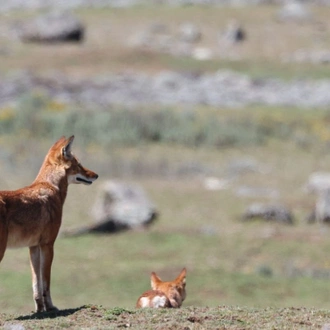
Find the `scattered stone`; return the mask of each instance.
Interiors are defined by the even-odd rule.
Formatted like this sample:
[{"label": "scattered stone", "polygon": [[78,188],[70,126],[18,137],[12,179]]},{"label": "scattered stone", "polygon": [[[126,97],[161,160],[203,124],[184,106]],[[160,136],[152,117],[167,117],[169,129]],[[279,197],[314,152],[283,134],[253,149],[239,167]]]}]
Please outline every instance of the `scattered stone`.
[{"label": "scattered stone", "polygon": [[232,20],[228,25],[225,30],[225,32],[221,35],[221,39],[220,41],[224,40],[225,41],[233,44],[241,42],[245,40],[246,40],[246,32],[243,28],[240,23],[235,20]]},{"label": "scattered stone", "polygon": [[309,224],[317,223],[322,224],[330,224],[330,188],[322,190],[318,193],[318,195],[314,208],[306,218],[306,222]]},{"label": "scattered stone", "polygon": [[160,23],[153,23],[146,27],[143,31],[139,31],[135,34],[133,36],[129,41],[129,45],[135,47],[149,50],[154,51],[168,53],[171,51],[174,42],[174,38],[171,33],[169,28],[166,24]]},{"label": "scattered stone", "polygon": [[329,188],[319,193],[319,194],[315,207],[315,213],[316,221],[319,223],[330,223],[330,190]]},{"label": "scattered stone", "polygon": [[259,162],[254,159],[250,158],[243,158],[239,159],[236,159],[230,162],[227,167],[226,172],[231,176],[235,176],[248,173],[265,173],[266,170],[264,168]]},{"label": "scattered stone", "polygon": [[66,42],[82,42],[84,38],[84,34],[85,28],[79,19],[72,14],[67,12],[51,12],[40,16],[30,22],[23,24],[19,29],[18,35],[21,40],[25,42],[53,43]]},{"label": "scattered stone", "polygon": [[330,323],[325,323],[322,327],[322,329],[320,330],[330,330]]},{"label": "scattered stone", "polygon": [[206,178],[205,178],[203,183],[206,190],[215,191],[227,189],[229,186],[229,181],[225,179],[221,179],[214,177],[208,177]]},{"label": "scattered stone", "polygon": [[6,330],[23,330],[27,329],[25,327],[22,323],[12,323],[6,322],[1,329]]},{"label": "scattered stone", "polygon": [[293,225],[294,219],[293,215],[289,209],[283,205],[275,204],[252,203],[244,212],[242,218],[243,220],[262,219],[268,221],[275,221],[280,223]]},{"label": "scattered stone", "polygon": [[279,197],[279,192],[275,189],[271,188],[247,186],[240,186],[236,191],[236,195],[240,197],[257,198],[261,197],[262,198],[269,198],[273,199]]},{"label": "scattered stone", "polygon": [[294,0],[292,1],[285,2],[281,9],[279,11],[277,16],[280,20],[285,21],[301,21],[308,20],[311,18],[311,14],[306,5],[299,1]]},{"label": "scattered stone", "polygon": [[63,236],[76,236],[91,233],[114,233],[120,231],[129,229],[140,230],[147,228],[157,217],[158,214],[154,205],[149,199],[141,186],[113,181],[107,181],[102,187],[98,195],[92,210],[92,214],[95,224],[88,227],[65,233],[63,233]]},{"label": "scattered stone", "polygon": [[202,38],[202,34],[200,29],[196,24],[188,22],[189,23],[184,23],[180,25],[179,30],[179,40],[189,43],[195,43],[199,42]]},{"label": "scattered stone", "polygon": [[199,105],[234,108],[257,104],[272,106],[290,106],[306,108],[330,107],[330,79],[309,80],[297,79],[290,82],[278,79],[261,78],[256,80],[248,76],[226,70],[220,70],[213,73],[205,73],[175,72],[169,71],[151,75],[143,73],[111,73],[101,78],[76,79],[62,74],[50,76],[38,76],[30,72],[13,74],[0,80],[0,107],[17,102],[23,94],[28,94],[36,90],[47,95],[56,101],[66,104],[83,104],[87,107],[122,105],[131,107],[151,104],[168,105],[178,104],[193,105]]},{"label": "scattered stone", "polygon": [[329,189],[330,189],[330,173],[328,172],[313,172],[309,177],[306,185],[305,186],[305,190],[306,188],[307,192],[319,194]]},{"label": "scattered stone", "polygon": [[202,61],[211,60],[214,56],[212,51],[210,48],[202,47],[196,47],[191,51],[191,55],[194,59]]},{"label": "scattered stone", "polygon": [[326,64],[330,63],[330,51],[328,50],[303,50],[301,49],[288,56],[284,56],[283,58],[283,62],[290,63],[290,62],[297,63],[303,63],[322,64]]}]

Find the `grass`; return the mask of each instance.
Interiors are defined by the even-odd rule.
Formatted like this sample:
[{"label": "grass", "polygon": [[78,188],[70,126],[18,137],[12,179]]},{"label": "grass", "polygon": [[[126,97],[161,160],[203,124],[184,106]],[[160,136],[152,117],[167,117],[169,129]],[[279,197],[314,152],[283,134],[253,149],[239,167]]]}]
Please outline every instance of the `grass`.
[{"label": "grass", "polygon": [[72,329],[80,329],[84,328],[103,329],[131,328],[136,329],[177,329],[181,330],[188,329],[230,329],[234,330],[245,329],[255,329],[256,327],[267,330],[276,329],[321,329],[323,325],[328,324],[330,319],[330,313],[326,310],[319,310],[303,308],[266,308],[260,309],[232,306],[228,307],[226,306],[197,308],[191,307],[187,308],[162,310],[140,310],[138,311],[119,308],[108,309],[97,305],[85,305],[77,308],[64,310],[57,313],[46,313],[42,315],[35,314],[23,316],[13,315],[6,315],[0,314],[0,325],[11,326],[18,326],[22,325],[27,329],[35,329],[50,328],[63,329],[67,328]]},{"label": "grass", "polygon": [[[123,173],[124,178],[118,174],[117,178],[136,182],[144,187],[160,212],[160,219],[146,232],[126,232],[116,235],[87,236],[76,238],[59,238],[56,244],[52,286],[53,300],[58,307],[67,309],[93,302],[111,308],[118,306],[132,310],[138,296],[149,287],[149,276],[151,271],[156,271],[164,279],[171,278],[184,266],[188,268],[187,283],[188,295],[184,307],[235,305],[254,307],[285,307],[328,308],[329,304],[326,290],[330,269],[327,256],[329,245],[327,237],[328,227],[308,226],[304,220],[313,206],[314,197],[307,195],[302,188],[311,170],[325,170],[330,158],[312,149],[307,152],[287,143],[279,143],[272,146],[262,146],[219,150],[176,147],[156,146],[117,149],[115,153],[128,160],[139,152],[152,160],[162,155],[169,155],[169,168],[175,169],[178,163],[195,161],[208,168],[211,164],[218,169],[217,176],[226,176],[226,167],[243,153],[272,168],[268,174],[252,173],[240,174],[227,190],[218,192],[204,191],[201,177],[187,176],[161,177],[153,178],[130,176]],[[0,287],[0,304],[2,312],[13,313],[19,311],[27,313],[33,308],[27,250],[8,250],[1,265],[0,282],[6,284]],[[294,226],[257,222],[243,223],[239,219],[245,207],[255,200],[267,202],[266,198],[237,197],[234,190],[241,185],[260,185],[280,190],[280,200],[291,208],[296,216],[296,222]],[[88,212],[94,201],[94,197],[102,181],[112,177],[111,169],[99,167],[100,181],[90,187],[71,186],[64,212],[63,230],[76,228],[92,222]],[[86,153],[81,162],[94,170],[101,156],[91,158]],[[79,136],[75,141],[79,151]],[[296,163],[301,168],[296,172]]]},{"label": "grass", "polygon": [[329,109],[314,109],[302,110],[297,108],[254,106],[236,109],[231,109],[201,106],[193,108],[179,107],[175,106],[169,107],[140,107],[134,110],[123,107],[100,109],[98,111],[87,109],[82,106],[78,109],[73,105],[69,105],[54,101],[45,94],[33,93],[22,96],[16,106],[7,106],[0,109],[0,133],[3,137],[2,141],[6,145],[6,136],[15,135],[17,140],[42,137],[54,139],[63,134],[70,134],[74,132],[81,137],[84,146],[93,146],[98,145],[105,148],[110,148],[114,146],[139,146],[152,143],[181,145],[185,147],[192,147],[223,148],[266,145],[272,140],[292,142],[303,148],[307,148],[318,143],[323,147],[330,142],[329,117]]}]

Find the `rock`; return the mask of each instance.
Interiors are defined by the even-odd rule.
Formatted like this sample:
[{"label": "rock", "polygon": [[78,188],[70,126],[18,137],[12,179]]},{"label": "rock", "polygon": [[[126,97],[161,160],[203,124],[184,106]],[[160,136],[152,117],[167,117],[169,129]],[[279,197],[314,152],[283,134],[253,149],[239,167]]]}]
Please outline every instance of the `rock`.
[{"label": "rock", "polygon": [[229,180],[225,179],[222,179],[214,177],[206,177],[203,183],[204,187],[206,190],[215,191],[227,189],[229,188],[230,184]]},{"label": "rock", "polygon": [[78,18],[71,14],[67,12],[50,12],[50,13],[37,17],[36,19],[21,26],[18,33],[20,39],[25,42],[55,43],[62,42],[79,42],[83,41],[85,28]]},{"label": "rock", "polygon": [[156,219],[158,214],[153,204],[146,195],[144,191],[140,186],[136,185],[113,181],[107,181],[100,190],[92,210],[92,215],[94,219],[95,225],[79,229],[75,231],[64,233],[64,236],[76,236],[91,233],[112,233],[129,229],[144,229],[152,223]]},{"label": "rock", "polygon": [[135,47],[149,50],[159,52],[169,53],[172,47],[173,43],[173,36],[171,35],[169,27],[165,24],[158,22],[156,22],[151,24],[141,31],[137,31],[129,41],[129,45]]},{"label": "rock", "polygon": [[242,217],[244,221],[245,220],[258,219],[256,218],[262,219],[268,221],[275,221],[280,223],[293,225],[294,219],[293,215],[288,208],[283,205],[278,204],[274,204],[252,203],[244,212]]},{"label": "rock", "polygon": [[[329,225],[330,221],[330,188],[323,190],[319,192],[317,200],[315,205],[315,209],[313,213],[315,217],[315,221],[321,224],[328,223]],[[310,215],[309,223],[313,222],[312,221],[311,217]]]},{"label": "rock", "polygon": [[261,173],[263,174],[268,172],[269,171],[264,165],[260,164],[257,160],[250,158],[241,158],[233,160],[228,164],[226,171],[227,172],[229,176],[235,176],[250,173]]},{"label": "rock", "polygon": [[298,1],[289,1],[284,4],[278,13],[278,18],[283,21],[300,21],[307,20],[311,18],[311,14],[307,7],[302,3]]},{"label": "rock", "polygon": [[246,32],[243,28],[240,23],[235,20],[234,20],[230,22],[226,28],[224,34],[223,34],[221,39],[227,42],[234,43],[236,43],[244,41],[246,38]]},{"label": "rock", "polygon": [[307,50],[299,49],[292,54],[283,58],[283,62],[290,63],[290,62],[297,63],[303,63],[322,64],[326,64],[330,63],[330,51],[328,50]]},{"label": "rock", "polygon": [[244,185],[239,187],[235,190],[235,194],[240,197],[259,198],[257,197],[264,198],[278,198],[279,194],[278,190],[272,188],[253,186],[248,186]]},{"label": "rock", "polygon": [[322,327],[322,329],[320,330],[330,330],[330,323],[325,323]]},{"label": "rock", "polygon": [[328,172],[313,172],[309,177],[306,185],[305,186],[307,192],[319,194],[329,189],[330,189],[330,173]]},{"label": "rock", "polygon": [[202,35],[201,31],[199,27],[193,23],[191,23],[187,22],[189,23],[184,23],[180,25],[179,30],[179,39],[184,42],[192,43],[196,43],[198,42],[202,39]]},{"label": "rock", "polygon": [[196,59],[197,60],[204,61],[213,59],[214,56],[212,51],[210,48],[204,47],[196,47],[196,48],[192,50],[191,54],[192,58]]},{"label": "rock", "polygon": [[110,106],[116,106],[120,105],[132,107],[150,104],[158,104],[164,106],[175,104],[212,106],[237,108],[255,104],[271,106],[299,107],[307,109],[330,106],[330,79],[320,79],[314,80],[300,79],[289,81],[267,78],[254,79],[245,75],[225,70],[220,70],[213,73],[201,73],[175,72],[171,71],[150,75],[140,72],[109,73],[101,79],[97,77],[85,79],[77,79],[63,74],[40,76],[29,72],[12,74],[0,80],[0,107],[17,103],[22,95],[32,93],[36,90],[48,95],[56,101],[68,104],[82,104],[87,107]]},{"label": "rock", "polygon": [[4,330],[24,330],[26,329],[24,325],[21,323],[13,323],[5,322],[5,323],[2,328]]}]

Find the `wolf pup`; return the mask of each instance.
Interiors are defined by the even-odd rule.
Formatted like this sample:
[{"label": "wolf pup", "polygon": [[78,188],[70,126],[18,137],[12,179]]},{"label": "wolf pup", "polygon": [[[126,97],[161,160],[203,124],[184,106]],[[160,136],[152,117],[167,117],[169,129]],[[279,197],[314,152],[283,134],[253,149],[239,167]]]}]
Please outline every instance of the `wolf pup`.
[{"label": "wolf pup", "polygon": [[152,272],[151,277],[151,284],[152,290],[147,291],[140,296],[136,304],[136,308],[142,308],[146,307],[153,308],[179,308],[182,304],[186,297],[186,292],[185,288],[186,284],[186,268],[183,268],[179,275],[175,280],[167,282],[163,282],[156,274],[157,273]]},{"label": "wolf pup", "polygon": [[31,185],[14,191],[0,191],[0,263],[4,255],[6,248],[29,247],[30,253],[30,263],[32,274],[32,286],[36,312],[51,311],[56,311],[57,309],[52,302],[50,290],[51,272],[51,267],[53,259],[53,247],[61,225],[62,213],[69,183],[89,185],[98,178],[97,174],[83,167],[71,151],[71,146],[75,136],[69,138],[61,137],[48,151],[37,177]]}]

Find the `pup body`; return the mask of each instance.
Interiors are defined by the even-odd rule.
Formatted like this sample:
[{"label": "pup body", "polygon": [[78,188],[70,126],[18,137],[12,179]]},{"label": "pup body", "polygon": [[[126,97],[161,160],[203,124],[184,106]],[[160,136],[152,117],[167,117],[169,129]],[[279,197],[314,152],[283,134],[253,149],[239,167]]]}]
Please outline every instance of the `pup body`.
[{"label": "pup body", "polygon": [[136,304],[136,308],[143,308],[147,307],[152,308],[179,308],[182,304],[186,297],[186,292],[185,288],[186,284],[186,269],[184,268],[175,280],[167,282],[163,282],[154,272],[151,275],[151,284],[152,290],[147,291],[140,296]]}]

